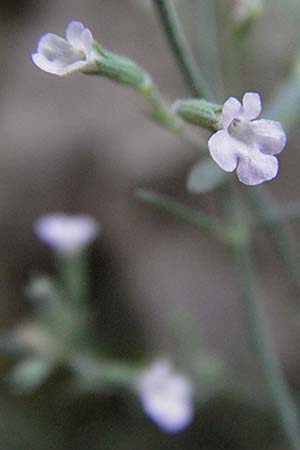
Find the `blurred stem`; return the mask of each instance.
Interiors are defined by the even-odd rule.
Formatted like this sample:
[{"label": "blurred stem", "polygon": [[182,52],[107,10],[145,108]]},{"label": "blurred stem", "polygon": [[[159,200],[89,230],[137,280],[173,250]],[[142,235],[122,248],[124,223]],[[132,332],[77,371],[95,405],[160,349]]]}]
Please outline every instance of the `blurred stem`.
[{"label": "blurred stem", "polygon": [[202,230],[208,231],[224,241],[228,240],[228,236],[231,232],[231,228],[228,229],[212,217],[199,210],[195,210],[192,208],[182,204],[176,200],[172,199],[165,195],[155,193],[155,192],[143,190],[137,190],[137,197],[146,203],[156,207],[162,212],[174,215],[178,219],[182,220]]},{"label": "blurred stem", "polygon": [[82,250],[75,253],[59,255],[58,257],[62,281],[68,300],[78,308],[84,308],[90,298],[89,285],[89,273],[88,254],[87,250]]},{"label": "blurred stem", "polygon": [[228,2],[220,1],[218,5],[220,9],[220,17],[222,17],[222,38],[220,41],[222,60],[223,76],[224,88],[226,97],[233,94],[238,97],[242,92],[240,74],[240,57],[241,55],[239,41],[233,37],[232,16],[228,7]]},{"label": "blurred stem", "polygon": [[134,366],[117,361],[103,359],[96,355],[86,355],[77,353],[79,354],[72,355],[68,363],[82,380],[83,385],[89,388],[96,388],[105,385],[125,386],[126,387],[134,385],[141,371]]},{"label": "blurred stem", "polygon": [[267,224],[269,225],[274,224],[282,224],[290,222],[296,220],[300,219],[300,201],[291,201],[284,205],[280,206],[275,205],[273,210],[268,217],[263,217],[258,222],[264,225]]},{"label": "blurred stem", "polygon": [[216,0],[210,0],[210,2],[207,2],[210,9],[209,19],[211,34],[213,38],[213,42],[210,44],[214,47],[216,55],[216,63],[215,61],[217,75],[216,76],[218,83],[218,89],[220,92],[220,96],[222,100],[224,97],[224,86],[223,75],[221,65],[222,58],[221,57],[220,41],[219,36],[217,18],[217,11]]},{"label": "blurred stem", "polygon": [[199,67],[194,57],[187,39],[181,25],[172,0],[152,0],[158,12],[161,22],[169,41],[169,43],[185,77],[188,85],[191,89],[194,95],[201,97],[203,97],[208,100],[213,100],[214,97],[206,81],[202,75]]},{"label": "blurred stem", "polygon": [[[277,412],[278,418],[291,450],[299,450],[300,446],[300,426],[297,408],[291,395],[278,359],[268,332],[266,327],[263,308],[256,297],[255,286],[255,281],[257,277],[254,267],[248,236],[244,241],[238,241],[233,247],[235,255],[237,270],[239,277],[241,296],[247,317],[250,334],[265,376],[265,381]],[[227,204],[231,206],[230,212],[231,218],[233,213],[237,223],[246,228],[247,226],[238,202],[232,194],[227,199]]]},{"label": "blurred stem", "polygon": [[196,35],[198,53],[202,63],[209,69],[205,72],[209,75],[210,86],[214,86],[216,93],[215,97],[221,102],[224,98],[224,92],[222,68],[222,60],[220,48],[219,31],[218,29],[217,16],[216,0],[190,0],[193,17],[193,30]]},{"label": "blurred stem", "polygon": [[263,113],[264,117],[271,117],[284,125],[286,132],[290,131],[299,121],[300,109],[300,64],[298,57],[292,66],[287,78],[281,81],[275,88],[272,96]]},{"label": "blurred stem", "polygon": [[268,217],[272,216],[273,212],[276,208],[276,205],[270,194],[262,187],[247,189],[247,196],[251,205],[255,210],[257,216],[263,223],[264,227],[272,241],[275,249],[281,257],[287,268],[290,277],[295,287],[299,290],[300,284],[300,272],[299,268],[300,258],[299,259],[300,251],[297,239],[293,235],[292,230],[283,228],[284,225],[276,222],[268,222]]}]

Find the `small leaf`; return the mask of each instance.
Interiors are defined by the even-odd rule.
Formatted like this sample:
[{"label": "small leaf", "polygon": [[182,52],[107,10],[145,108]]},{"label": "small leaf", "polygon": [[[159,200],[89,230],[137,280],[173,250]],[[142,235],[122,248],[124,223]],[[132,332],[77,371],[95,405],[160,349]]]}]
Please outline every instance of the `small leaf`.
[{"label": "small leaf", "polygon": [[226,181],[228,175],[224,171],[220,170],[216,164],[212,160],[208,159],[202,159],[201,161],[196,163],[192,169],[189,175],[187,183],[187,187],[188,191],[196,193],[205,193],[211,191],[215,189],[221,185]]}]

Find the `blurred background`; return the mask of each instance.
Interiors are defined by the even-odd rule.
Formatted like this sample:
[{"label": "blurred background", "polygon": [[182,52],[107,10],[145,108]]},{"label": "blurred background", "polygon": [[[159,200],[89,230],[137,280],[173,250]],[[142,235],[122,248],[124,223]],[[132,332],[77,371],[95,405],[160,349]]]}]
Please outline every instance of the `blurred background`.
[{"label": "blurred background", "polygon": [[[170,50],[150,0],[17,0],[0,2],[0,49],[2,56],[0,80],[0,187],[0,323],[4,333],[31,321],[34,311],[25,291],[31,277],[38,273],[55,274],[53,255],[34,235],[32,225],[38,217],[48,212],[89,213],[102,225],[102,232],[91,252],[93,298],[90,306],[96,323],[97,337],[95,342],[111,355],[130,361],[162,355],[207,365],[207,381],[200,387],[196,418],[191,426],[182,433],[170,436],[159,430],[142,412],[136,401],[121,392],[82,393],[76,396],[66,395],[64,387],[69,374],[59,369],[33,393],[18,393],[11,386],[8,375],[16,359],[5,350],[0,358],[0,449],[5,450],[153,450],[163,449],[214,450],[281,449],[283,441],[269,404],[260,401],[265,386],[255,356],[249,344],[231,253],[211,236],[143,204],[135,195],[137,188],[146,188],[167,194],[197,208],[213,212],[215,204],[214,194],[197,195],[186,192],[186,175],[199,157],[196,151],[150,121],[146,116],[148,105],[134,91],[105,79],[77,75],[61,78],[43,72],[33,65],[30,57],[40,36],[49,30],[62,36],[69,19],[78,19],[91,29],[95,38],[105,47],[135,60],[149,72],[168,101],[190,95]],[[287,78],[300,50],[300,4],[295,0],[270,0],[264,2],[262,14],[257,18],[244,42],[245,48],[239,70],[242,82],[235,92],[222,92],[218,83],[219,73],[208,26],[202,13],[209,0],[177,0],[178,11],[197,57],[220,103],[230,95],[240,96],[245,90],[261,92],[264,105],[278,91],[281,80]],[[255,241],[262,296],[270,328],[287,377],[296,395],[300,387],[300,318],[299,293],[292,289],[290,276],[264,235],[258,234]],[[290,129],[288,146],[281,156],[280,176],[267,187],[281,203],[299,199],[299,121]],[[222,44],[227,18],[233,16],[237,1],[219,0],[217,31]],[[224,372],[231,382],[236,376],[241,383],[241,391],[222,387]]]}]

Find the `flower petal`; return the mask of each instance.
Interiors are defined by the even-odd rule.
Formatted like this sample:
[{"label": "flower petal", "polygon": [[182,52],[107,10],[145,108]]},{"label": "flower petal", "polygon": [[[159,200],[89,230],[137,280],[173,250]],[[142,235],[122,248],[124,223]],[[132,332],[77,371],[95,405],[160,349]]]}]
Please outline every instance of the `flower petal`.
[{"label": "flower petal", "polygon": [[238,165],[237,172],[238,177],[241,182],[247,185],[256,185],[261,183],[265,181],[269,181],[277,176],[279,168],[279,163],[277,158],[270,155],[266,155],[262,153],[257,149],[253,148],[249,154],[249,157],[245,158],[241,158]]},{"label": "flower petal", "polygon": [[255,141],[258,146],[263,153],[268,154],[275,155],[281,152],[285,146],[287,140],[285,132],[281,124],[277,121],[261,119],[259,120],[253,121],[249,124],[253,133],[255,137]]},{"label": "flower petal", "polygon": [[260,113],[262,108],[260,95],[257,93],[252,92],[248,92],[244,94],[243,99],[243,111],[242,116],[249,121],[258,117]]},{"label": "flower petal", "polygon": [[42,36],[38,43],[37,51],[38,53],[42,53],[45,57],[50,58],[54,55],[58,53],[64,53],[70,51],[70,49],[72,49],[71,45],[64,39],[53,33],[46,33],[46,34]]},{"label": "flower petal", "polygon": [[232,138],[226,130],[220,130],[211,136],[208,142],[209,150],[212,157],[215,162],[224,170],[228,172],[232,172],[237,167],[238,161],[238,151],[239,143],[236,139]]},{"label": "flower petal", "polygon": [[79,70],[84,67],[87,63],[84,52],[75,48],[66,40],[52,33],[46,33],[40,40],[38,46],[38,51],[32,57],[33,62],[41,69],[53,74],[64,75]]},{"label": "flower petal", "polygon": [[32,54],[32,61],[41,69],[49,73],[59,75],[61,76],[67,74],[66,67],[60,67],[56,64],[53,64],[53,62],[49,61],[45,56],[39,53],[34,53],[36,54]]},{"label": "flower petal", "polygon": [[67,28],[66,31],[66,37],[69,43],[73,46],[77,48],[80,48],[82,39],[81,40],[81,35],[84,30],[84,26],[81,22],[77,21],[74,20],[69,23]]},{"label": "flower petal", "polygon": [[86,29],[82,32],[81,39],[81,48],[84,52],[87,58],[88,58],[92,50],[94,40],[91,32],[89,28],[84,28]]},{"label": "flower petal", "polygon": [[234,97],[229,97],[225,102],[222,108],[222,112],[221,117],[222,128],[228,128],[233,119],[237,117],[241,114],[242,110],[242,106],[240,102]]}]

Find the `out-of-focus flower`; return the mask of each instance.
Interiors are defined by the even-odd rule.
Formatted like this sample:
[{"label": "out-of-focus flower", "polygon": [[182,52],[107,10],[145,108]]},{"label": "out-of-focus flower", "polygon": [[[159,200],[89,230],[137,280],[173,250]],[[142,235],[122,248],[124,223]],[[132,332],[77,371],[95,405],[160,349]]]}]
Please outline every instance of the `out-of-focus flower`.
[{"label": "out-of-focus flower", "polygon": [[60,253],[67,254],[71,254],[79,251],[85,247],[96,238],[100,231],[100,228],[97,222],[91,217],[87,215],[74,215],[74,216],[61,213],[54,213],[43,216],[35,222],[34,227],[35,232],[40,239]]},{"label": "out-of-focus flower", "polygon": [[191,383],[187,377],[181,374],[175,372],[170,362],[163,359],[157,361],[145,370],[140,377],[138,384],[138,390],[145,413],[163,430],[170,433],[175,433],[181,431],[191,423],[194,413],[192,398],[192,388]]},{"label": "out-of-focus flower", "polygon": [[93,72],[98,70],[93,49],[93,37],[91,31],[78,21],[71,21],[66,28],[66,39],[62,38],[55,34],[51,33],[44,34],[39,40],[36,53],[32,54],[32,60],[39,68],[47,72],[58,75],[65,75],[74,72]]},{"label": "out-of-focus flower", "polygon": [[263,119],[259,120],[252,120],[257,118],[261,111],[261,101],[259,93],[247,92],[243,97],[243,105],[235,97],[230,97],[223,105],[220,123],[221,130],[212,135],[208,142],[209,150],[212,157],[217,164],[225,171],[230,172],[236,169],[239,180],[246,185],[256,185],[274,178],[278,174],[279,166],[278,159],[274,156],[282,151],[286,144],[286,135],[280,123],[276,121]]}]

